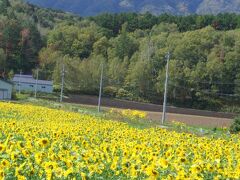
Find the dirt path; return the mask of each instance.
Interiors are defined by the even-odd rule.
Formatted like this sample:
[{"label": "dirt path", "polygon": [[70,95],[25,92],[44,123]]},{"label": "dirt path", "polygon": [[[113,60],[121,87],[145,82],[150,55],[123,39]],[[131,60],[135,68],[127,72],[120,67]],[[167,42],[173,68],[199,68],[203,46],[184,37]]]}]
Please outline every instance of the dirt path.
[{"label": "dirt path", "polygon": [[[106,98],[103,97],[101,101],[102,106],[109,107],[124,109],[135,109],[144,111],[157,112],[162,112],[162,106],[160,105],[152,104],[148,103],[144,103],[129,101],[116,99]],[[232,119],[237,115],[235,114],[227,113],[217,112],[202,110],[193,109],[183,108],[169,106],[168,105],[167,110],[169,113],[180,114],[192,115],[197,116],[216,117],[223,118]],[[64,102],[75,103],[79,104],[92,105],[96,106],[98,103],[98,97],[94,96],[82,95],[70,95],[69,98],[64,99]]]},{"label": "dirt path", "polygon": [[[211,128],[217,127],[220,128],[225,127],[229,127],[233,121],[233,119],[225,118],[213,117],[197,116],[191,115],[177,114],[171,113],[167,113],[167,121],[170,122],[175,121],[184,123],[191,126],[198,126],[202,127]],[[158,112],[144,111],[147,113],[147,117],[152,121],[161,123],[162,113]],[[83,106],[97,108],[97,106],[93,105],[80,104]],[[103,110],[109,110],[112,108],[110,107],[102,107]],[[116,109],[123,109],[121,108],[113,108]]]},{"label": "dirt path", "polygon": [[[182,122],[188,125],[195,126],[208,127],[212,128],[213,127],[229,127],[232,122],[235,115],[234,114],[226,113],[213,112],[209,111],[204,111],[192,109],[180,108],[172,107],[168,107],[167,110],[168,111],[167,116],[167,121],[175,121]],[[160,113],[162,110],[162,106],[158,105],[142,103],[120,100],[106,98],[102,98],[102,105],[107,109],[111,108],[124,109],[134,109],[146,111],[150,120],[157,121],[161,122],[162,113]],[[85,106],[96,106],[98,102],[98,98],[94,96],[78,95],[71,95],[68,99],[64,99],[64,102],[81,104]]]},{"label": "dirt path", "polygon": [[[226,118],[210,117],[198,116],[190,115],[178,114],[168,113],[167,116],[167,121],[175,121],[182,122],[188,125],[195,126],[207,127],[212,128],[217,127],[221,128],[222,127],[229,127],[231,124],[233,120],[231,119]],[[147,112],[149,118],[155,121],[161,121],[162,113],[154,112]]]}]

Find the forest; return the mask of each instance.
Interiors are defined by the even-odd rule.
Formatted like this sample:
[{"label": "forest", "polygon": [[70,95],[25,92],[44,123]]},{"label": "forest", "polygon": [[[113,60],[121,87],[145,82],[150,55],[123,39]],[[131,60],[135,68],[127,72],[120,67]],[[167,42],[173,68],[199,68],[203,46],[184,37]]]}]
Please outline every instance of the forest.
[{"label": "forest", "polygon": [[45,9],[16,0],[0,0],[0,70],[2,78],[11,78],[13,74],[21,71],[25,74],[35,73],[39,68],[40,78],[53,80],[55,90],[59,91],[63,64],[65,68],[65,92],[98,95],[101,67],[104,66],[104,96],[113,97],[144,102],[162,103],[165,77],[166,56],[167,52],[171,53],[169,72],[170,76],[168,98],[171,105],[203,109],[231,111],[239,105],[240,87],[240,15],[234,14],[202,15],[177,16],[166,14],[155,16],[149,13],[141,14],[132,13],[110,14],[103,14],[92,17],[84,17],[49,9]]}]

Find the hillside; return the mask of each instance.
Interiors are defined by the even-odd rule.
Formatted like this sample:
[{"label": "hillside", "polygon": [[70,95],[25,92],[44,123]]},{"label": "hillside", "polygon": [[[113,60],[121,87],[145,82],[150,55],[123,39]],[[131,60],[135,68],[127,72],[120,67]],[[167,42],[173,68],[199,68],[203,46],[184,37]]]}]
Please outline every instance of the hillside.
[{"label": "hillside", "polygon": [[84,18],[60,11],[40,8],[33,5],[26,4],[19,0],[0,0],[0,68],[1,76],[5,78],[11,78],[13,74],[21,71],[25,74],[35,73],[37,67],[39,71],[39,78],[53,80],[55,90],[58,91],[60,87],[62,66],[65,65],[65,92],[73,93],[98,94],[101,64],[104,64],[104,83],[103,94],[107,96],[139,101],[158,103],[162,103],[166,61],[165,56],[167,52],[171,51],[169,91],[168,95],[170,104],[194,108],[220,110],[229,104],[238,106],[240,97],[240,66],[239,61],[240,57],[239,44],[240,34],[238,29],[240,25],[240,15],[233,14],[177,16],[164,14],[159,16],[155,16],[149,13],[141,14],[134,13],[104,14],[97,16]]},{"label": "hillside", "polygon": [[9,71],[15,72],[19,72],[21,70],[26,73],[31,73],[32,69],[35,68],[38,63],[38,54],[41,49],[45,44],[45,37],[49,30],[53,29],[55,25],[62,22],[69,23],[69,22],[73,23],[80,20],[80,17],[59,11],[44,9],[37,7],[33,5],[23,3],[22,1],[16,0],[0,0],[0,75],[4,69],[4,74],[9,73]]},{"label": "hillside", "polygon": [[240,0],[220,0],[222,1],[216,0],[203,0],[203,1],[199,6],[197,9],[196,13],[205,14],[215,14],[227,12],[238,13],[240,13]]},{"label": "hillside", "polygon": [[98,14],[104,12],[117,12],[115,13],[124,12],[138,12],[142,13],[146,12],[150,12],[157,15],[167,12],[167,13],[178,14],[189,14],[193,13],[206,14],[210,13],[215,14],[223,12],[233,12],[240,13],[240,0],[189,0],[150,0],[152,1],[146,0],[114,0],[116,1],[108,0],[87,0],[89,1],[83,0],[28,0],[28,2],[39,5],[43,7],[47,7],[64,10],[65,11],[72,12],[78,14],[82,16],[89,16]]}]

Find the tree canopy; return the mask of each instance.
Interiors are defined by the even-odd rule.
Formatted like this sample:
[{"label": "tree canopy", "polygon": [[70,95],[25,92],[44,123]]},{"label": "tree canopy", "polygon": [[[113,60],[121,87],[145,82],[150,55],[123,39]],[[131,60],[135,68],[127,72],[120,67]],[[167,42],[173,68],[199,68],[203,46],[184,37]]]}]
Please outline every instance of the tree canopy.
[{"label": "tree canopy", "polygon": [[104,95],[135,100],[160,103],[162,99],[165,76],[166,52],[171,51],[170,70],[169,97],[170,103],[193,107],[206,109],[210,108],[219,109],[227,103],[238,104],[240,93],[240,29],[240,16],[235,14],[203,15],[176,16],[165,14],[155,17],[149,13],[143,14],[130,13],[114,14],[103,14],[95,17],[83,18],[58,11],[43,9],[17,1],[0,0],[1,7],[5,6],[4,11],[0,11],[0,73],[5,75],[9,73],[22,71],[30,74],[35,68],[40,68],[40,77],[54,80],[55,90],[60,87],[60,77],[62,65],[66,65],[66,89],[70,92],[94,94],[98,94],[101,64],[104,64]]}]

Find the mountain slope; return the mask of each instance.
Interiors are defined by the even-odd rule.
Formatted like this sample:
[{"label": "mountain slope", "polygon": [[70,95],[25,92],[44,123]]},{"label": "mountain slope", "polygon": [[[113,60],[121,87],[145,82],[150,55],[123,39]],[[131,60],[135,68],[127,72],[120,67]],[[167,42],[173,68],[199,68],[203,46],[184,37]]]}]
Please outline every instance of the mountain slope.
[{"label": "mountain slope", "polygon": [[240,0],[204,0],[200,5],[197,10],[197,13],[203,14],[212,13],[210,14],[215,14],[227,12],[240,13]]},{"label": "mountain slope", "polygon": [[206,14],[210,13],[215,14],[222,12],[233,12],[240,13],[240,0],[87,0],[89,1],[83,0],[27,0],[28,2],[39,5],[44,7],[48,7],[62,10],[72,12],[78,14],[82,16],[89,16],[94,15],[105,12],[124,12],[129,11],[136,12],[140,12],[142,13],[147,11],[157,15],[165,12],[175,14],[188,14],[193,13]]}]

